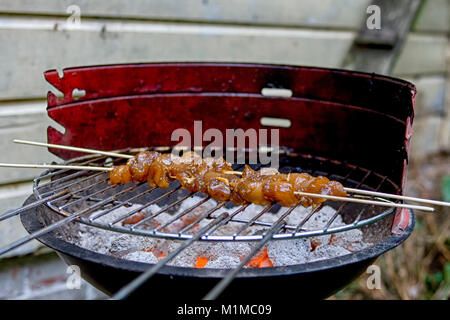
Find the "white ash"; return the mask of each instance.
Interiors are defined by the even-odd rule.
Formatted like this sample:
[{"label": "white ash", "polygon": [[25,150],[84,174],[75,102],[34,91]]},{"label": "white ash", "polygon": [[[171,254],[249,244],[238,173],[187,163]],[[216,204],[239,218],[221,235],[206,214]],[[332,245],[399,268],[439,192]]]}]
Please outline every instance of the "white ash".
[{"label": "white ash", "polygon": [[311,251],[311,245],[309,239],[303,239],[299,239],[285,240],[280,240],[269,242],[267,249],[268,255],[274,266],[284,266],[296,264],[301,264],[307,262]]},{"label": "white ash", "polygon": [[154,264],[158,263],[158,259],[152,252],[140,251],[135,251],[130,253],[123,257],[125,259],[139,262],[143,262],[147,263]]},{"label": "white ash", "polygon": [[342,247],[337,246],[333,245],[323,245],[319,246],[309,255],[308,262],[320,260],[328,259],[331,257],[341,256],[343,255],[350,254],[351,252]]},{"label": "white ash", "polygon": [[[274,266],[282,266],[305,263],[313,261],[332,258],[360,250],[372,245],[363,241],[363,232],[357,228],[349,231],[316,237],[270,241],[266,246],[268,256]],[[151,263],[157,263],[160,259],[179,247],[182,241],[161,239],[127,234],[109,231],[84,225],[79,225],[78,237],[74,237],[73,241],[78,245],[90,250],[129,260]],[[198,257],[208,257],[206,268],[232,268],[239,264],[251,251],[257,242],[230,241],[214,242],[206,242],[201,241],[189,246],[167,264],[182,267],[194,267]],[[177,233],[188,225],[193,223],[192,234],[211,223],[212,219],[204,219],[198,223],[194,222],[208,211],[216,207],[217,203],[213,200],[209,200],[161,230],[168,233]],[[163,212],[149,222],[143,224],[151,228],[162,225],[170,219],[201,201],[201,197],[191,197],[184,201],[174,213]],[[304,225],[302,229],[311,230],[321,230],[336,212],[332,207],[326,206],[311,217]],[[134,205],[128,208],[121,207],[97,219],[96,222],[109,223],[120,217],[126,216],[130,211],[139,209],[142,205]],[[311,208],[304,208],[300,206],[295,209],[285,219],[288,225],[297,226],[310,212]],[[264,207],[252,204],[234,217],[234,219],[249,220],[259,214]],[[215,235],[233,235],[245,224],[237,222],[229,222],[214,232]],[[283,208],[276,213],[266,212],[257,221],[273,224],[280,218],[287,208]],[[241,234],[246,235],[261,234],[267,227],[255,224],[244,230]],[[229,209],[223,207],[210,214],[214,218],[225,212],[232,214],[240,207],[233,207]],[[158,205],[153,205],[141,210],[147,216],[154,214],[161,209]],[[345,224],[339,214],[330,226],[339,226]]]},{"label": "white ash", "polygon": [[205,267],[206,268],[224,268],[228,269],[237,267],[241,261],[238,257],[232,256],[221,256],[214,260],[209,260]]}]

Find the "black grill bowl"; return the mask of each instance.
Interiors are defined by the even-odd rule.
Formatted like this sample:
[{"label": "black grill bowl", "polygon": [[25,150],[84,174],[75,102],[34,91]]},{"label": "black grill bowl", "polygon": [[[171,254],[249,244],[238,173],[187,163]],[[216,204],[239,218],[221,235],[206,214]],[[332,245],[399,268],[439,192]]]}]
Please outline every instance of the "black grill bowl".
[{"label": "black grill bowl", "polygon": [[[221,298],[246,299],[250,298],[261,299],[322,299],[328,297],[347,285],[361,274],[381,255],[402,243],[412,232],[415,222],[415,215],[411,212],[407,228],[400,234],[389,234],[379,241],[373,246],[354,253],[330,259],[292,266],[242,270],[221,296]],[[121,259],[87,250],[62,239],[52,232],[37,238],[41,243],[55,250],[62,259],[69,265],[76,265],[80,267],[82,277],[91,284],[110,296],[153,265],[149,264]],[[164,266],[150,281],[131,294],[129,298],[164,299],[201,299],[223,277],[231,270],[220,269],[201,269]],[[35,209],[23,212],[20,217],[25,228],[30,234],[46,226],[45,219],[56,214],[44,205]],[[36,199],[31,195],[24,204],[32,203]],[[366,228],[376,228],[376,223]]]}]

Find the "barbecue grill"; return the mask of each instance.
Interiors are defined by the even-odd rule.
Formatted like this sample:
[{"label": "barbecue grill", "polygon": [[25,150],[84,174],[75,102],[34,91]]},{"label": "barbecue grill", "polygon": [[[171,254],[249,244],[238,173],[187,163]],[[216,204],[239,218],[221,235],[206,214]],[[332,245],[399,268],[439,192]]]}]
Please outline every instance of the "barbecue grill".
[{"label": "barbecue grill", "polygon": [[[118,293],[118,297],[132,296],[159,297],[163,294],[184,297],[189,287],[189,297],[203,297],[214,287],[206,298],[247,296],[249,288],[253,297],[281,296],[280,290],[272,290],[285,284],[299,288],[296,297],[323,298],[337,291],[363,272],[378,256],[398,245],[408,237],[414,226],[414,214],[410,210],[383,206],[327,201],[337,212],[319,229],[304,228],[306,223],[320,207],[312,210],[300,224],[290,225],[285,222],[294,208],[280,208],[275,205],[267,205],[252,219],[240,219],[239,214],[247,207],[219,203],[177,233],[166,232],[163,225],[148,229],[146,223],[163,213],[177,207],[195,194],[182,189],[176,181],[167,189],[152,188],[143,183],[112,186],[105,172],[62,170],[45,171],[34,182],[33,192],[20,211],[22,223],[31,235],[0,250],[2,254],[33,238],[56,250],[67,263],[80,266],[83,278],[111,296],[139,275],[137,282]],[[413,114],[415,87],[406,81],[372,74],[320,68],[268,65],[209,63],[165,63],[100,66],[64,69],[62,78],[53,70],[45,73],[46,78],[64,97],[48,94],[48,115],[65,128],[63,133],[49,126],[47,139],[50,143],[106,150],[117,150],[124,154],[134,154],[144,146],[151,150],[170,152],[176,143],[170,140],[172,131],[184,127],[192,132],[194,120],[202,120],[203,129],[216,128],[224,132],[229,128],[280,129],[280,172],[306,172],[329,177],[351,187],[402,195],[405,182],[408,150]],[[255,245],[247,261],[269,242],[339,233],[355,228],[362,229],[365,238],[375,245],[350,254],[321,261],[288,266],[256,269],[243,268],[245,261],[236,269],[202,269],[168,266],[168,262],[184,249],[199,242],[236,241],[252,241]],[[183,245],[155,265],[122,259],[88,250],[69,242],[79,224],[121,233],[184,241]],[[103,166],[120,165],[121,159],[98,155],[85,156],[72,151],[49,148],[51,152],[66,160],[65,164]],[[123,220],[155,203],[162,209],[133,225],[122,225]],[[100,218],[121,207],[128,207],[137,203],[140,207],[109,223],[100,222]],[[232,222],[240,224],[239,232],[218,235],[216,231]],[[210,198],[204,197],[194,205],[172,218],[167,224],[175,222]],[[259,217],[281,209],[280,219],[273,223],[262,222]],[[263,118],[281,120],[290,125],[282,127],[264,124]],[[254,225],[264,227],[264,233],[247,235],[245,230]],[[278,96],[266,89],[282,89],[290,91],[290,97]],[[201,221],[209,221],[206,226],[193,233],[194,226]],[[332,225],[339,214],[347,224],[339,226]],[[224,206],[230,207],[232,214],[216,214]],[[85,93],[81,97],[73,95],[77,90]],[[293,296],[285,292],[286,299]]]}]

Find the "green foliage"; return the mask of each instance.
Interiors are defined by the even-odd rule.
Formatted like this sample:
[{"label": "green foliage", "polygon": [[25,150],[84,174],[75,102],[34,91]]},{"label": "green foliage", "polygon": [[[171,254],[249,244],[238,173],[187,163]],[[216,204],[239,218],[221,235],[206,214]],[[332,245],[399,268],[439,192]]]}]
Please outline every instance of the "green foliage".
[{"label": "green foliage", "polygon": [[450,202],[450,176],[444,176],[441,181],[441,191],[443,200],[447,202]]}]

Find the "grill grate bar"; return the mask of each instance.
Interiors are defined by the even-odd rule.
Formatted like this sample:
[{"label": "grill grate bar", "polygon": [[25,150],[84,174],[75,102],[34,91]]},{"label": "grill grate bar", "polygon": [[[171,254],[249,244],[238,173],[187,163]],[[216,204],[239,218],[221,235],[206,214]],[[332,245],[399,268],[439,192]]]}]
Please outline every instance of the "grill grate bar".
[{"label": "grill grate bar", "polygon": [[209,231],[206,234],[205,232],[205,237],[208,237],[209,235],[214,233],[215,231],[228,222],[233,220],[232,218],[236,216],[238,214],[244,211],[249,205],[250,204],[246,204],[242,206],[241,206],[230,215],[224,220]]},{"label": "grill grate bar", "polygon": [[[67,180],[71,180],[76,177],[85,175],[88,171],[77,171],[73,173],[56,180],[51,180],[45,183],[41,184],[36,188],[42,188],[51,185],[54,183],[58,182],[63,182]],[[49,170],[38,178],[38,181],[44,180],[52,177],[60,175],[64,173],[69,172],[72,170],[70,169],[58,169],[53,171]],[[80,162],[77,162],[78,165],[83,165],[81,166],[87,165],[102,159],[106,157],[103,156],[102,157],[98,157],[93,159]],[[67,161],[66,164],[70,164],[76,161]],[[99,174],[103,174],[102,172]]]},{"label": "grill grate bar", "polygon": [[304,217],[302,221],[296,226],[293,232],[294,235],[301,230],[301,229],[314,214],[319,211],[323,208],[324,204],[323,203],[321,204],[315,208],[312,208],[310,212],[308,213],[306,217]]},{"label": "grill grate bar", "polygon": [[[152,219],[153,219],[169,209],[182,202],[193,195],[196,192],[192,192],[170,204],[162,208],[155,213],[143,219],[130,228],[134,229],[138,226]],[[165,193],[165,197],[167,195],[168,196],[174,192],[170,192],[166,194]],[[179,190],[181,188],[178,188],[173,191]],[[147,207],[147,204],[144,206],[143,207]]]},{"label": "grill grate bar", "polygon": [[109,202],[116,196],[130,191],[134,187],[130,187],[121,191],[115,195],[105,199],[101,202],[96,203],[95,205],[87,208],[80,211],[75,214],[67,216],[61,220],[45,227],[14,242],[7,246],[0,249],[0,256],[32,240],[36,239],[36,238],[54,230],[59,227],[76,219],[81,217],[82,215],[87,213]]},{"label": "grill grate bar", "polygon": [[198,202],[182,212],[168,220],[167,222],[156,228],[153,230],[156,232],[166,227],[186,215],[193,210],[203,204],[209,200],[210,200],[210,197],[209,196]]},{"label": "grill grate bar", "polygon": [[67,191],[63,192],[61,192],[53,195],[34,202],[14,210],[9,211],[4,214],[0,216],[0,222],[4,220],[8,219],[21,213],[28,210],[43,204],[43,203],[47,202],[56,198],[60,198],[62,196],[67,195]]},{"label": "grill grate bar", "polygon": [[236,232],[233,235],[234,239],[246,229],[254,224],[257,220],[260,217],[268,211],[273,207],[273,204],[268,204],[270,205],[267,205],[256,215],[251,219],[243,226]]},{"label": "grill grate bar", "polygon": [[[131,201],[136,199],[144,195],[153,191],[155,189],[153,188],[149,189],[147,189],[138,194],[133,196],[130,198],[125,202],[120,202],[116,205],[113,205],[112,208],[108,209],[104,211],[98,212],[96,215],[95,213],[90,216],[88,220],[90,221],[88,222],[92,222],[97,219],[113,211],[118,204],[121,208],[121,206],[125,206]],[[134,190],[135,189],[144,184],[140,184],[136,186],[135,186]]]},{"label": "grill grate bar", "polygon": [[101,175],[105,173],[101,172],[99,173],[95,173],[94,175],[88,176],[80,180],[72,181],[71,183],[65,184],[56,188],[53,188],[52,191],[45,192],[41,193],[38,194],[41,196],[47,196],[48,194],[52,194],[57,191],[66,189],[84,182]]},{"label": "grill grate bar", "polygon": [[[353,225],[357,225],[359,222],[362,216],[366,211],[366,207],[364,207],[359,213],[358,215],[352,223]],[[379,184],[377,186],[374,191],[378,191],[386,180],[387,178],[387,176],[384,176],[381,180]],[[372,205],[369,207],[373,208],[374,206]]]},{"label": "grill grate bar", "polygon": [[[348,205],[348,202],[344,201],[339,207],[332,217],[326,224],[323,230],[324,230],[325,233],[331,225],[335,220],[341,212],[343,208],[347,205]],[[364,177],[359,181],[356,187],[357,188],[359,188],[369,176],[372,172],[371,170],[368,170]]]},{"label": "grill grate bar", "polygon": [[[68,207],[73,205],[79,202],[87,200],[90,200],[92,196],[99,194],[100,194],[106,191],[114,188],[116,186],[110,185],[109,185],[104,188],[96,191],[94,193],[79,197],[73,201],[58,207],[59,210],[61,211]],[[80,190],[77,190],[76,193],[86,190],[93,187],[94,186],[102,183],[105,181],[99,181],[99,182],[86,187]],[[49,201],[50,204],[59,199],[54,199],[56,200]]]},{"label": "grill grate bar", "polygon": [[226,202],[220,202],[213,208],[209,210],[200,216],[200,218],[194,221],[188,225],[180,231],[179,230],[179,235],[182,236],[185,232],[190,230],[191,229],[197,224],[199,223],[204,219],[208,217],[213,213],[219,209],[226,205]]},{"label": "grill grate bar", "polygon": [[204,297],[204,300],[213,300],[217,298],[228,286],[236,276],[244,267],[263,247],[268,241],[272,239],[272,236],[282,229],[286,223],[284,220],[292,211],[294,208],[291,210],[287,210],[274,224],[271,229],[265,232],[263,239],[259,242],[255,248],[239,263],[239,265],[230,272]]},{"label": "grill grate bar", "polygon": [[147,271],[142,274],[127,285],[118,291],[111,299],[123,299],[130,295],[134,291],[147,281],[169,262],[173,259],[179,254],[193,243],[201,238],[206,232],[225,219],[228,215],[227,213],[223,213],[216,218],[206,226],[204,227],[190,239],[184,241],[180,246],[165,257]]}]

